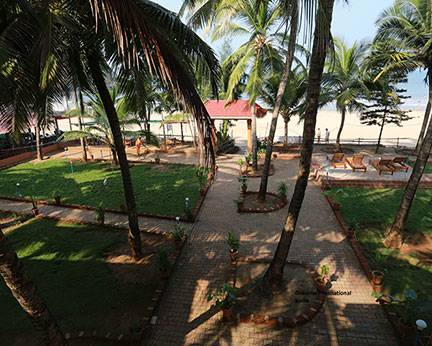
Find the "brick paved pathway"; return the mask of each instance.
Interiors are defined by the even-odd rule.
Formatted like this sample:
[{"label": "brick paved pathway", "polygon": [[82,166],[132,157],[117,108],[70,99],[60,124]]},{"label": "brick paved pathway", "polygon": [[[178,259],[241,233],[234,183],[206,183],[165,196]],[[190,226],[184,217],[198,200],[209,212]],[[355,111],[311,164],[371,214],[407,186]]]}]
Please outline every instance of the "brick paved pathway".
[{"label": "brick paved pathway", "polygon": [[[303,326],[293,329],[278,329],[243,323],[222,323],[220,314],[206,299],[209,293],[225,281],[229,259],[224,238],[229,230],[241,239],[240,256],[252,256],[270,259],[276,247],[287,208],[268,214],[238,214],[233,203],[238,194],[236,177],[238,173],[237,158],[217,161],[219,168],[216,181],[209,192],[181,259],[179,268],[163,301],[151,341],[152,345],[323,345],[398,345],[386,316],[371,296],[372,290],[328,204],[317,186],[309,184],[289,256],[289,260],[305,260],[311,267],[318,268],[320,264],[327,264],[336,281],[332,282],[334,291],[352,291],[351,295],[330,297],[314,320]],[[298,165],[297,160],[275,160],[276,174],[270,178],[270,191],[275,191],[278,183],[284,178],[290,186],[290,195],[293,191]],[[258,190],[259,179],[251,179],[249,190]]]}]

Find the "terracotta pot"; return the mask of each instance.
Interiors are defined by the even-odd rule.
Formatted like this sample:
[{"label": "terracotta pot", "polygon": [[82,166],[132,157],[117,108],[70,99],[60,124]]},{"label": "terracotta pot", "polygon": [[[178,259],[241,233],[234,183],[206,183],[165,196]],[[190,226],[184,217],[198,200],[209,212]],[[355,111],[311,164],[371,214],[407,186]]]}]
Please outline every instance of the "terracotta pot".
[{"label": "terracotta pot", "polygon": [[39,209],[37,208],[32,208],[32,212],[34,216],[37,216],[39,213]]},{"label": "terracotta pot", "polygon": [[97,220],[98,224],[100,225],[104,225],[104,220]]},{"label": "terracotta pot", "polygon": [[244,203],[237,203],[237,211],[239,212],[243,211]]},{"label": "terracotta pot", "polygon": [[317,286],[318,291],[323,292],[325,292],[327,287],[327,279],[319,277],[314,279]]},{"label": "terracotta pot", "polygon": [[234,252],[232,252],[231,249],[229,254],[230,254],[231,261],[234,262],[237,260],[238,250],[237,250]]},{"label": "terracotta pot", "polygon": [[378,285],[374,284],[374,292],[379,294],[382,293],[383,293],[383,285],[379,284],[381,285]]},{"label": "terracotta pot", "polygon": [[283,203],[287,203],[288,199],[287,200],[287,196],[283,196],[285,197],[282,197],[282,201]]},{"label": "terracotta pot", "polygon": [[241,188],[241,189],[243,193],[244,194],[245,194],[247,190],[247,186],[242,185]]},{"label": "terracotta pot", "polygon": [[201,196],[204,196],[205,194],[205,188],[200,188],[199,191]]},{"label": "terracotta pot", "polygon": [[277,154],[273,154],[273,158],[275,159],[279,156]]},{"label": "terracotta pot", "polygon": [[334,210],[340,210],[341,204],[339,203],[333,203],[333,206]]},{"label": "terracotta pot", "polygon": [[56,196],[55,198],[55,202],[57,205],[61,204],[61,196]]},{"label": "terracotta pot", "polygon": [[380,271],[374,270],[376,271],[372,271],[372,279],[374,284],[377,285],[381,285],[382,282],[384,277],[384,274]]},{"label": "terracotta pot", "polygon": [[175,245],[177,249],[180,249],[182,246],[184,242],[184,239],[180,239],[182,240],[175,240]]},{"label": "terracotta pot", "polygon": [[347,229],[347,232],[348,238],[353,239],[354,237],[354,231],[349,229]]},{"label": "terracotta pot", "polygon": [[125,205],[124,204],[120,204],[120,211],[122,212],[126,212],[127,210]]},{"label": "terracotta pot", "polygon": [[155,158],[155,163],[159,164],[160,162],[160,158]]},{"label": "terracotta pot", "polygon": [[164,271],[160,271],[160,274],[161,278],[165,279],[169,278],[169,277],[171,273],[171,268],[170,270]]},{"label": "terracotta pot", "polygon": [[229,309],[222,309],[223,317],[223,321],[234,321],[235,319],[235,317],[233,313],[232,308],[227,308]]},{"label": "terracotta pot", "polygon": [[413,327],[411,325],[407,325],[403,323],[401,319],[399,317],[398,322],[398,328],[401,335],[405,337],[409,336],[412,332],[413,331]]}]

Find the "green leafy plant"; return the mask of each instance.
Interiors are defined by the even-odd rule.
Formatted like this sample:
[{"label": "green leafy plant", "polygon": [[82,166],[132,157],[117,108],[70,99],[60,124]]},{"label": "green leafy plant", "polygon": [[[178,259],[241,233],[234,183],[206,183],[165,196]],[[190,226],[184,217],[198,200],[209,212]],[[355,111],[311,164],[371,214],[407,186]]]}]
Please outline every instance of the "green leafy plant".
[{"label": "green leafy plant", "polygon": [[95,208],[95,214],[96,212],[95,219],[96,221],[101,224],[104,224],[105,218],[105,212],[103,208],[103,203],[101,202],[98,207]]},{"label": "green leafy plant", "polygon": [[236,302],[236,297],[235,292],[238,291],[238,288],[232,286],[226,283],[218,288],[215,292],[211,293],[208,297],[208,301],[215,299],[215,306],[222,310],[223,309],[229,309],[233,307],[233,306]]},{"label": "green leafy plant", "polygon": [[247,187],[248,183],[251,180],[244,175],[241,175],[237,177],[237,179],[241,184],[241,186],[243,186]]},{"label": "green leafy plant", "polygon": [[350,220],[348,225],[348,229],[354,232],[358,230],[359,228],[359,224],[355,219],[351,219],[353,220]]},{"label": "green leafy plant", "polygon": [[228,245],[230,250],[230,252],[234,252],[238,251],[240,244],[240,240],[234,236],[231,232],[228,232],[228,235],[225,241]]},{"label": "green leafy plant", "polygon": [[193,217],[193,213],[191,209],[190,202],[188,197],[186,197],[185,200],[185,206],[184,211],[188,219],[192,219]]},{"label": "green leafy plant", "polygon": [[243,162],[242,158],[239,158],[237,162],[238,165],[240,170],[241,170],[244,164],[244,160]]},{"label": "green leafy plant", "polygon": [[59,190],[54,190],[52,193],[52,197],[55,198],[56,198],[61,196]]},{"label": "green leafy plant", "polygon": [[34,198],[33,196],[30,196],[31,201],[32,205],[32,209],[36,209],[38,208],[37,203],[37,202]]},{"label": "green leafy plant", "polygon": [[172,265],[172,260],[171,262],[170,256],[167,250],[161,245],[160,245],[156,248],[158,264],[160,271],[165,272],[169,271]]},{"label": "green leafy plant", "polygon": [[417,309],[415,305],[417,298],[417,294],[414,289],[409,289],[403,292],[404,300],[399,300],[392,296],[387,294],[379,293],[372,293],[372,296],[378,299],[384,297],[390,299],[389,303],[395,308],[399,317],[400,317],[403,324],[408,325],[412,322],[413,316]]},{"label": "green leafy plant", "polygon": [[183,240],[186,229],[185,227],[180,225],[179,220],[179,218],[175,218],[177,219],[177,221],[174,225],[174,231],[172,232],[171,233],[175,241],[179,241]]},{"label": "green leafy plant", "polygon": [[332,190],[322,192],[323,194],[331,197],[334,203],[342,204],[341,203],[341,201],[345,198],[349,197],[349,194],[348,194],[341,188],[333,192]]},{"label": "green leafy plant", "polygon": [[287,193],[288,187],[285,181],[281,181],[278,186],[277,190],[278,194],[281,198],[283,198],[287,197]]},{"label": "green leafy plant", "polygon": [[329,267],[326,265],[322,265],[320,268],[319,275],[322,280],[326,279],[328,277],[329,273]]},{"label": "green leafy plant", "polygon": [[387,262],[387,256],[384,255],[380,253],[376,253],[376,255],[374,261],[373,260],[374,264],[375,270],[382,272],[384,272],[386,268]]},{"label": "green leafy plant", "polygon": [[245,158],[244,156],[247,166],[249,166],[252,160],[253,156],[254,155],[250,152],[248,152],[245,154]]},{"label": "green leafy plant", "polygon": [[208,175],[210,171],[209,167],[203,166],[199,166],[201,167],[196,167],[196,171],[195,172],[201,189],[202,188],[206,185]]}]

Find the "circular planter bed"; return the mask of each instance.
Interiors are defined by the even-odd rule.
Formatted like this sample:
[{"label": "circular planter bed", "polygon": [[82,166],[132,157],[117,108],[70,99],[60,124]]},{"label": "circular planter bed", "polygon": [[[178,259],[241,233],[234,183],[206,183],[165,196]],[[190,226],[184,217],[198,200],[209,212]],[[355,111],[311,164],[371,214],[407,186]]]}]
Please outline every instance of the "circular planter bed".
[{"label": "circular planter bed", "polygon": [[[259,164],[258,167],[258,169],[254,171],[252,170],[252,166],[248,166],[246,170],[240,172],[241,174],[245,174],[247,177],[251,178],[262,177],[263,168],[263,164]],[[274,165],[272,164],[270,164],[269,176],[272,176],[274,173]]]},{"label": "circular planter bed", "polygon": [[267,213],[276,211],[284,207],[288,203],[283,201],[276,193],[267,192],[265,202],[261,203],[256,201],[258,196],[258,192],[246,192],[244,195],[244,201],[243,208],[239,211],[243,212],[254,213]]},{"label": "circular planter bed", "polygon": [[236,287],[241,288],[236,294],[237,298],[237,302],[233,309],[235,318],[240,322],[245,322],[260,323],[278,326],[293,327],[303,324],[309,321],[316,315],[325,299],[325,295],[318,292],[314,279],[315,275],[307,268],[301,264],[287,263],[284,270],[283,283],[279,291],[270,292],[262,288],[261,283],[262,278],[268,267],[269,263],[253,262],[240,262],[237,264],[236,279]]}]

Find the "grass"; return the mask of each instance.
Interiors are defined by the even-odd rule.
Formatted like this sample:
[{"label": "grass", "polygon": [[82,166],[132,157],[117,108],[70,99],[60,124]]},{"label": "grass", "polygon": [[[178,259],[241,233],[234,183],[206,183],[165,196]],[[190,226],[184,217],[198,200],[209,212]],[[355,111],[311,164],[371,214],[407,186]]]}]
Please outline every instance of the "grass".
[{"label": "grass", "polygon": [[[427,163],[424,171],[425,174],[432,174],[432,163]],[[409,162],[408,164],[412,167],[414,167],[415,163],[416,162]]]},{"label": "grass", "polygon": [[[74,224],[58,223],[51,220],[39,220],[33,219],[21,225],[6,234],[14,249],[23,263],[62,330],[91,330],[99,326],[100,317],[112,309],[136,302],[142,291],[141,285],[125,285],[118,283],[113,279],[108,267],[104,262],[104,258],[119,241],[121,232],[95,226],[86,226]],[[33,328],[24,312],[14,298],[2,279],[0,279],[0,304],[2,312],[0,316],[0,336],[25,334],[32,333]]]},{"label": "grass", "polygon": [[[108,163],[84,163],[74,162],[74,171],[72,175],[69,161],[53,159],[36,164],[32,163],[21,164],[5,170],[0,171],[0,195],[19,196],[16,183],[20,183],[22,194],[26,197],[33,195],[35,199],[53,201],[54,199],[52,194],[56,189],[60,192],[63,202],[97,207],[101,201],[105,208],[119,209],[120,204],[125,204],[121,173],[119,169],[113,169]],[[164,165],[136,164],[130,168],[138,212],[156,213],[173,216],[184,216],[185,197],[189,197],[192,211],[199,199],[199,184],[195,174],[195,167],[175,164]],[[107,187],[102,183],[107,177]]]},{"label": "grass", "polygon": [[[382,243],[385,237],[384,230],[391,226],[400,203],[404,190],[398,189],[376,189],[346,188],[342,190],[350,196],[341,200],[342,206],[340,210],[343,217],[348,223],[358,223],[361,227],[356,233],[357,240],[362,244],[365,255],[369,260],[369,264],[374,268],[374,260],[377,253],[381,253],[387,257],[387,262],[385,273],[384,287],[389,290],[390,294],[399,299],[403,299],[403,292],[411,288],[418,293],[418,304],[429,312],[417,312],[416,318],[432,319],[432,292],[429,287],[432,280],[432,266],[428,265],[417,267],[419,260],[416,254],[403,255],[399,251],[386,248]],[[432,190],[418,190],[407,222],[407,230],[409,234],[420,233],[432,235]],[[338,189],[330,190],[330,195],[334,194]]]}]

